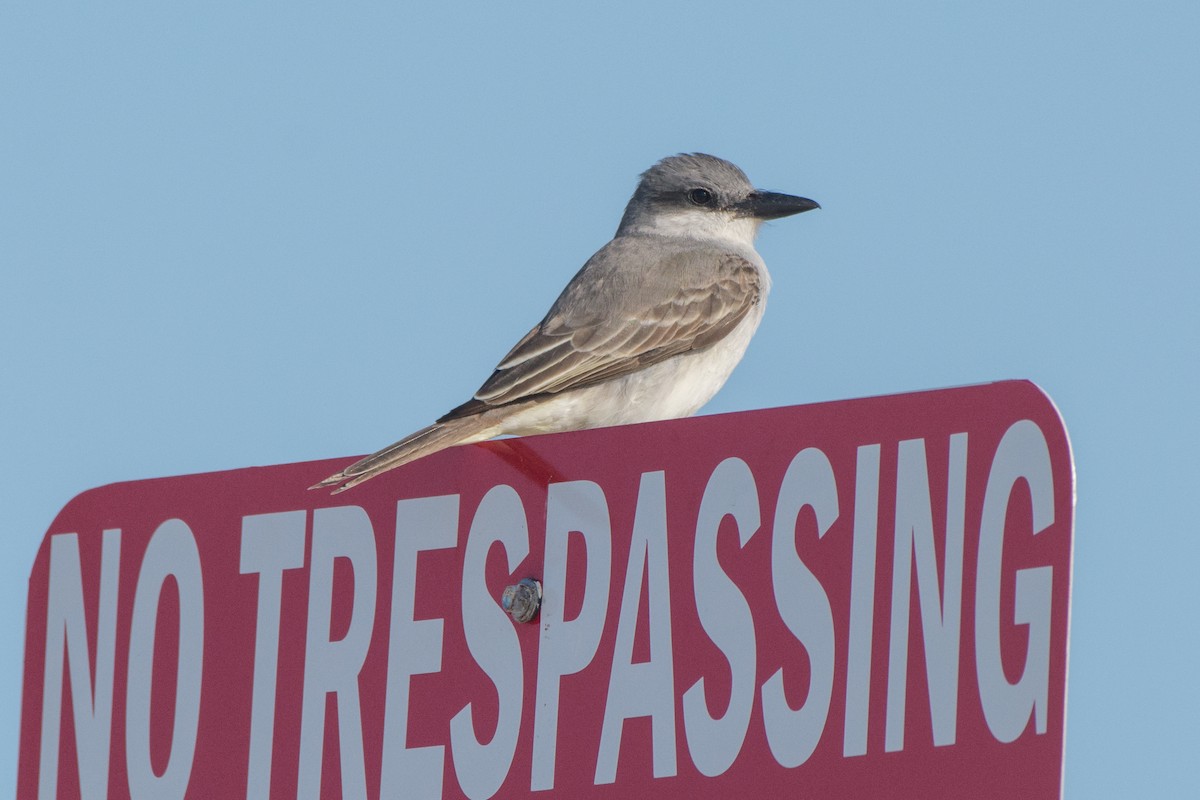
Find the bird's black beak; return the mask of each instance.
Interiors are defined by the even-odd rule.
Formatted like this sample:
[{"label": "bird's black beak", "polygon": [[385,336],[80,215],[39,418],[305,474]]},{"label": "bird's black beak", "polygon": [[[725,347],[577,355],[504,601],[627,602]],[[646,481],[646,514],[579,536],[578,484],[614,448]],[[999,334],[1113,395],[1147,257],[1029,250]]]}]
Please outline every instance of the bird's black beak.
[{"label": "bird's black beak", "polygon": [[751,216],[764,220],[776,219],[820,208],[819,204],[811,199],[780,193],[764,191],[754,191],[746,199],[737,203],[736,207],[744,216]]}]

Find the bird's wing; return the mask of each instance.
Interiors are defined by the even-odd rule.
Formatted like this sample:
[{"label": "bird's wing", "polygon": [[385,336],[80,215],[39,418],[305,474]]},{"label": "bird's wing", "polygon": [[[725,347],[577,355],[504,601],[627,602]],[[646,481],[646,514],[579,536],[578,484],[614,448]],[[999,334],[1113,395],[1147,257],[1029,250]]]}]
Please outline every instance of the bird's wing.
[{"label": "bird's wing", "polygon": [[596,254],[566,288],[544,320],[517,343],[471,400],[439,419],[440,423],[540,395],[557,393],[620,377],[679,354],[708,347],[730,333],[762,298],[763,288],[759,267],[739,254],[708,249],[677,249],[657,258],[652,248],[618,239]]}]

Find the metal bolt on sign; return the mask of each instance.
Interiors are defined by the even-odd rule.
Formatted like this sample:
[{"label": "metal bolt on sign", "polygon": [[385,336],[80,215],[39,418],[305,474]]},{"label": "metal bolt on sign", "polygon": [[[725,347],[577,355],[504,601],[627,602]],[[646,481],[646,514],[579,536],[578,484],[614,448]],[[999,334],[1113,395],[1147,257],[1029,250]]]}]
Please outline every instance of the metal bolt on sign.
[{"label": "metal bolt on sign", "polygon": [[542,596],[542,588],[540,582],[531,578],[525,578],[516,584],[506,587],[501,598],[501,605],[513,618],[517,623],[526,623],[532,620],[539,610]]}]

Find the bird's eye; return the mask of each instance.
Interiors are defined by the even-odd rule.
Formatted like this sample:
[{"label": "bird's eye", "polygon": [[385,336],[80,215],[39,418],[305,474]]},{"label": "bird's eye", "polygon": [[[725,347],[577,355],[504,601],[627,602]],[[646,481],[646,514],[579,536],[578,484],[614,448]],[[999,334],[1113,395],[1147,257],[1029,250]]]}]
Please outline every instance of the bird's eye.
[{"label": "bird's eye", "polygon": [[688,197],[691,202],[700,206],[705,206],[711,204],[713,200],[713,196],[711,192],[704,188],[695,188],[688,193]]}]

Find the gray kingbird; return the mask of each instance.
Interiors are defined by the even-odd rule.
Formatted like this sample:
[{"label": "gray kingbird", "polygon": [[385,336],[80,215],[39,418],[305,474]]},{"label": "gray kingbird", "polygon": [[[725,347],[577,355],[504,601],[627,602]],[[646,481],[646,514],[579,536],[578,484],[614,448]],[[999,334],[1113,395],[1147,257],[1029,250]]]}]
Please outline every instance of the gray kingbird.
[{"label": "gray kingbird", "polygon": [[695,413],[721,388],[741,358],[762,317],[771,281],[765,264],[752,245],[761,222],[820,208],[811,199],[755,189],[740,168],[722,159],[699,153],[666,157],[643,173],[612,240],[592,256],[568,284],[544,318],[517,343],[472,398],[424,428],[326,478],[311,488],[335,487],[340,492],[384,472],[447,447],[508,434],[523,435],[601,427],[682,417]]}]

